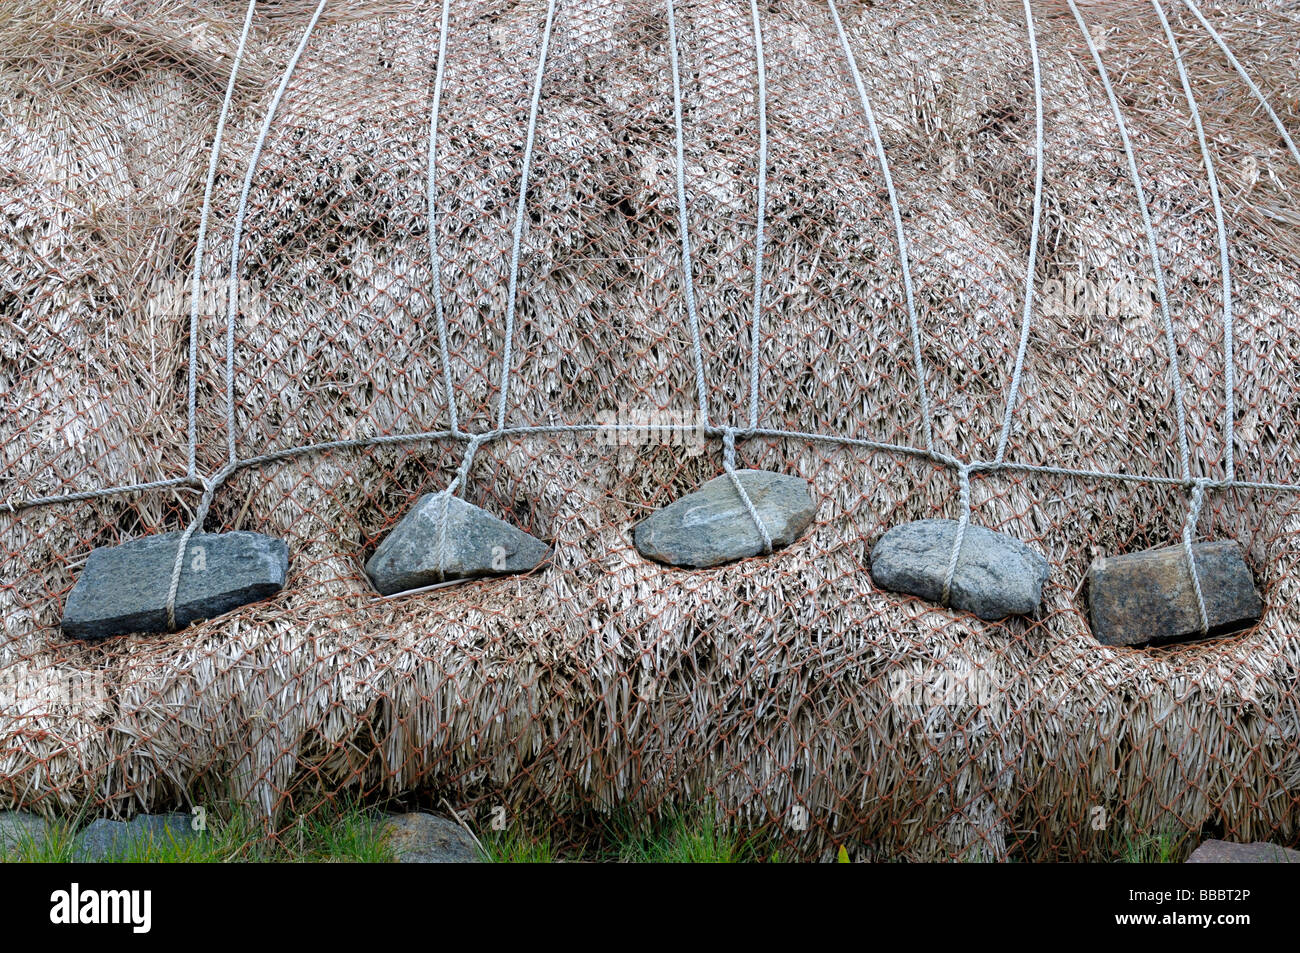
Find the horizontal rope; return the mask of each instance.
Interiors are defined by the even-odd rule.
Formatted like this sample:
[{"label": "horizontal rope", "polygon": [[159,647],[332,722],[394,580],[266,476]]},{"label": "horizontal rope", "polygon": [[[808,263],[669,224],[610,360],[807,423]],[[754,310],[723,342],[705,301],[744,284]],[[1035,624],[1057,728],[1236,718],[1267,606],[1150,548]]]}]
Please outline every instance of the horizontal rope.
[{"label": "horizontal rope", "polygon": [[[1234,479],[1185,478],[1180,477],[990,460],[966,460],[918,447],[865,438],[774,428],[732,428],[738,438],[767,438],[833,444],[924,459],[953,470],[967,469],[972,476],[979,474],[1014,473],[1186,488],[1191,491],[1198,484],[1215,491],[1233,490],[1300,494],[1300,483]],[[519,426],[477,433],[453,433],[446,429],[306,444],[235,461],[230,472],[337,450],[359,450],[443,440],[464,442],[477,441],[480,448],[498,440],[529,436],[594,434],[601,432],[652,433],[698,433],[709,438],[721,439],[728,428],[681,425],[592,424]],[[8,499],[0,503],[0,512],[16,513],[33,508],[77,502],[118,495],[186,486],[202,490],[195,478],[184,477],[25,499]]]}]

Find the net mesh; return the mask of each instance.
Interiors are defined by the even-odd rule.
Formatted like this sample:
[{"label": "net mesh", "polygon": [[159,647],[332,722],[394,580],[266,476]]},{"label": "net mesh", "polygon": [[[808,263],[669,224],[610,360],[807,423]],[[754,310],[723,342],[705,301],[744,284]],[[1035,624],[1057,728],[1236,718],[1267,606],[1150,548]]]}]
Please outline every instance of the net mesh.
[{"label": "net mesh", "polygon": [[[1300,813],[1296,362],[1299,157],[1283,131],[1297,127],[1296,16],[1285,4],[902,2],[821,4],[687,0],[655,1],[256,4],[233,75],[244,4],[4,0],[0,129],[0,447],[0,806],[120,814],[238,798],[279,824],[340,797],[449,803],[479,823],[500,807],[513,824],[576,841],[615,813],[650,819],[698,804],[739,828],[769,830],[790,855],[921,859],[1106,858],[1145,835],[1295,840]],[[289,542],[290,580],[280,596],[170,634],[76,643],[59,632],[62,607],[91,548],[197,525],[209,532],[252,529]],[[1082,581],[1093,558],[1181,542],[1199,479],[1195,537],[1237,539],[1265,597],[1264,618],[1247,632],[1170,649],[1108,648],[1090,633]],[[883,531],[908,519],[963,516],[961,478],[969,479],[969,522],[1025,539],[1048,557],[1052,573],[1036,616],[992,623],[872,586],[868,553]],[[796,474],[810,482],[818,509],[811,531],[787,549],[715,569],[683,572],[643,560],[631,542],[633,524],[720,473],[730,427],[739,465]],[[533,573],[381,600],[364,577],[363,562],[420,495],[450,486],[474,435],[481,437],[457,494],[554,545],[551,561]],[[1167,16],[1198,106],[1227,222],[1220,237],[1200,145],[1159,14]],[[1025,356],[1010,419],[1036,204],[1040,219]],[[1113,87],[1146,201],[1140,202],[1091,41]],[[1230,251],[1232,359],[1227,363],[1220,239]],[[1155,289],[1158,267],[1168,292],[1173,361]]]}]

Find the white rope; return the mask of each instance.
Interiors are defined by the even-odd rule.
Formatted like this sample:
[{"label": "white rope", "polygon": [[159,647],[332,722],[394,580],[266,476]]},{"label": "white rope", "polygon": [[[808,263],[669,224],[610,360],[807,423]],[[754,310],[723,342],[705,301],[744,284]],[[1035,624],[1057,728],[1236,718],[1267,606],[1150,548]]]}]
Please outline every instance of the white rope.
[{"label": "white rope", "polygon": [[187,412],[187,477],[196,476],[197,436],[197,355],[201,289],[205,245],[217,170],[225,127],[232,103],[236,82],[249,34],[257,0],[250,0],[234,55],[230,76],[218,117],[206,178],[195,253],[191,287],[191,302],[189,336]]},{"label": "white rope", "polygon": [[[237,214],[231,261],[231,293],[227,314],[227,427],[230,456],[225,466],[205,480],[193,474],[193,455],[189,474],[184,477],[18,500],[10,499],[0,503],[0,510],[15,514],[34,507],[93,500],[111,496],[164,489],[197,488],[203,492],[194,518],[182,534],[169,586],[167,609],[169,625],[175,624],[175,602],[187,543],[201,528],[216,491],[229,476],[239,470],[295,458],[307,454],[337,450],[350,450],[449,439],[467,442],[466,453],[456,477],[443,493],[449,497],[463,486],[477,449],[495,440],[546,434],[579,435],[610,431],[698,431],[699,426],[625,425],[566,425],[503,427],[503,414],[498,414],[499,427],[491,431],[472,435],[461,432],[457,425],[448,372],[443,375],[452,409],[452,429],[411,432],[345,440],[323,441],[270,452],[239,460],[233,451],[233,335],[237,298],[234,286],[238,269],[239,239],[251,189],[251,182],[274,115],[311,34],[325,6],[321,1],[286,69],[259,134],[244,182]],[[1188,518],[1183,531],[1183,542],[1201,616],[1202,628],[1208,630],[1208,619],[1197,569],[1191,547],[1206,492],[1210,490],[1240,489],[1250,491],[1300,493],[1300,484],[1237,480],[1229,462],[1226,480],[1191,479],[1189,462],[1185,459],[1183,476],[1179,479],[1169,476],[1007,462],[1004,458],[1005,439],[1000,441],[998,455],[992,460],[965,461],[936,451],[928,439],[926,449],[863,438],[793,430],[750,427],[744,434],[748,437],[768,437],[857,448],[897,455],[920,457],[958,471],[962,514],[958,522],[958,531],[943,588],[943,602],[948,601],[970,514],[970,476],[974,473],[1018,472],[1026,474],[1156,485],[1183,486],[1191,490]],[[676,122],[677,182],[688,315],[691,319],[696,366],[696,377],[705,434],[711,437],[721,437],[724,445],[724,465],[762,536],[768,552],[771,548],[771,539],[737,475],[735,467],[736,428],[719,428],[708,424],[702,353],[691,272],[685,193],[684,138],[682,129],[681,90],[674,14],[669,0],[669,41],[674,83],[674,114]],[[833,0],[828,0],[872,133],[887,184],[904,266],[904,283],[908,293],[909,315],[912,325],[914,354],[920,370],[919,328],[912,305],[910,276],[901,226],[901,217],[877,129],[859,72]],[[1137,171],[1136,162],[1112,87],[1091,37],[1073,1],[1068,0],[1096,62],[1118,123],[1138,194],[1161,295],[1167,343],[1173,344],[1172,327],[1163,293],[1162,274],[1154,235]],[[1221,203],[1206,140],[1186,74],[1166,20],[1162,15],[1189,102],[1210,180],[1220,238],[1220,250],[1224,273],[1225,329],[1225,350],[1231,349],[1231,293],[1226,242],[1226,229],[1223,224]],[[449,0],[444,0],[438,71],[435,81],[434,106],[430,122],[430,180],[429,184],[431,248],[435,263],[435,275],[439,273],[437,252],[432,230],[436,193],[433,180],[436,152],[437,110],[443,86]],[[1043,150],[1041,90],[1041,78],[1032,21],[1027,0],[1025,4],[1035,76],[1037,143],[1037,165],[1035,200],[1035,222],[1039,217]],[[554,2],[548,8],[547,33],[544,38],[530,116],[529,140],[526,145],[525,180],[521,185],[521,210],[526,190],[527,158],[535,132],[537,111],[540,99],[540,79],[544,70],[545,52],[553,20]],[[1022,328],[1022,344],[1016,365],[1021,367],[1031,312],[1029,306],[1034,268],[1031,262],[1027,276],[1026,310]],[[1200,19],[1262,102],[1262,96],[1211,26]],[[234,76],[233,71],[214,143],[213,157],[218,155],[223,125],[232,95]],[[205,190],[205,208],[201,214],[200,231],[205,229],[209,212],[213,171],[210,161],[208,186]],[[765,120],[760,135],[760,169],[766,170]],[[930,435],[928,398],[921,378],[923,417]],[[253,7],[251,2],[239,46],[242,50],[248,33]],[[1181,412],[1181,375],[1174,373],[1178,395],[1177,407]],[[195,274],[201,276],[202,239],[196,257]],[[440,533],[439,567],[442,559],[441,546],[445,543],[446,527],[444,518]],[[195,321],[191,317],[191,349],[196,348]],[[761,301],[761,278],[756,276],[756,302]],[[517,279],[517,254],[512,265],[512,285]],[[520,217],[516,216],[516,240],[521,236]],[[1171,350],[1171,368],[1176,369],[1176,350]],[[764,197],[760,197],[760,227],[763,220]],[[1200,14],[1189,0],[1183,0],[1193,12]],[[1275,114],[1269,109],[1281,132],[1286,136]],[[754,394],[751,375],[751,421]],[[1031,259],[1038,245],[1034,240],[1031,244]],[[191,384],[190,403],[193,409],[194,391]],[[765,93],[760,87],[760,101],[765,101]],[[761,35],[756,30],[756,44],[761,42]],[[435,277],[435,287],[440,287],[440,280]],[[1015,402],[1008,400],[1008,411]],[[506,390],[503,385],[503,410]],[[1225,428],[1232,422],[1230,413]],[[508,372],[502,384],[508,384]],[[751,2],[751,14],[756,12]],[[1181,429],[1185,438],[1184,422]]]},{"label": "white rope", "polygon": [[432,288],[443,381],[452,433],[459,433],[457,402],[451,375],[447,327],[441,277],[441,262],[437,238],[436,149],[441,101],[443,91],[447,53],[450,0],[443,0],[442,4],[436,69],[430,114],[427,181],[427,204],[429,244],[432,272]]},{"label": "white rope", "polygon": [[227,465],[234,464],[237,459],[235,432],[234,355],[235,326],[237,321],[240,242],[254,175],[274,118],[294,72],[328,0],[320,0],[286,68],[267,111],[248,164],[236,213],[233,233],[228,287],[225,385],[226,391]]},{"label": "white rope", "polygon": [[1270,118],[1297,164],[1300,165],[1300,151],[1266,97],[1235,56],[1221,35],[1203,15],[1193,0],[1181,0],[1184,4],[1196,17],[1220,49]]},{"label": "white rope", "polygon": [[1224,368],[1225,372],[1225,402],[1223,422],[1224,438],[1224,468],[1227,479],[1232,480],[1235,474],[1234,444],[1235,440],[1235,367],[1232,298],[1229,247],[1217,176],[1199,110],[1177,41],[1159,0],[1152,0],[1170,46],[1188,105],[1206,171],[1208,186],[1215,216],[1222,279]]},{"label": "white rope", "polygon": [[692,344],[700,426],[708,428],[710,424],[700,329],[693,277],[685,181],[685,157],[682,110],[682,94],[675,13],[673,0],[667,0],[667,19],[674,115],[676,168],[675,170],[683,280],[683,292]]},{"label": "white rope", "polygon": [[934,452],[933,429],[921,347],[921,337],[914,296],[907,246],[898,199],[876,121],[855,56],[852,51],[834,0],[827,1],[869,128],[877,158],[881,168],[893,217],[903,279],[906,305],[912,340],[914,370],[917,377],[924,440],[927,451]]},{"label": "white rope", "polygon": [[236,467],[232,464],[228,464],[210,478],[203,480],[203,492],[193,519],[182,533],[178,542],[177,551],[173,563],[165,605],[168,631],[176,630],[175,606],[187,548],[189,541],[196,532],[200,531],[217,489]]},{"label": "white rope", "polygon": [[1120,136],[1136,193],[1149,252],[1153,266],[1158,300],[1165,333],[1171,383],[1173,391],[1178,434],[1178,446],[1182,475],[1185,482],[1190,482],[1192,477],[1181,368],[1178,359],[1176,338],[1171,317],[1158,245],[1136,159],[1124,119],[1107,71],[1089,29],[1074,0],[1066,0],[1081,30],[1104,87]]},{"label": "white rope", "polygon": [[957,524],[954,541],[941,592],[940,604],[946,607],[950,604],[951,588],[963,546],[967,529],[971,519],[971,494],[969,474],[969,467],[964,466],[958,469],[960,514]]},{"label": "white rope", "polygon": [[1040,227],[1044,170],[1044,121],[1041,72],[1036,34],[1029,0],[1022,0],[1028,33],[1033,79],[1035,110],[1035,179],[1028,261],[1026,271],[1022,321],[1018,349],[1009,390],[1002,427],[994,460],[1000,462],[1005,458],[1021,383],[1030,332],[1034,300],[1034,284]]},{"label": "white rope", "polygon": [[773,542],[769,532],[757,509],[742,483],[736,470],[735,429],[727,426],[723,432],[724,449],[723,460],[724,468],[759,534],[762,542],[762,552],[769,555],[773,550]]},{"label": "white rope", "polygon": [[760,331],[764,284],[763,273],[765,242],[765,220],[767,200],[768,133],[767,122],[767,86],[764,50],[759,11],[757,0],[751,0],[751,15],[753,30],[757,79],[757,99],[759,144],[757,186],[757,214],[755,248],[754,284],[752,318],[749,411],[749,425],[751,429],[758,427],[759,415],[760,353]]},{"label": "white rope", "polygon": [[226,371],[225,375],[226,393],[227,457],[226,465],[211,477],[203,481],[203,494],[193,519],[182,533],[173,565],[166,602],[168,629],[175,630],[175,606],[187,543],[193,534],[201,529],[216,490],[238,466],[235,436],[234,354],[234,337],[238,311],[239,248],[253,178],[275,115],[293,74],[328,0],[320,0],[290,60],[266,113],[247,168],[235,217],[227,295]]},{"label": "white rope", "polygon": [[507,296],[507,310],[505,320],[503,363],[496,428],[501,429],[505,426],[511,370],[513,335],[521,248],[526,209],[527,192],[544,75],[553,26],[556,5],[555,0],[548,0],[547,13],[532,93],[524,151],[513,237]]},{"label": "white rope", "polygon": [[1183,530],[1183,548],[1198,609],[1200,630],[1203,635],[1209,632],[1209,619],[1198,568],[1196,564],[1193,546],[1193,539],[1201,511],[1205,490],[1210,481],[1202,478],[1195,482],[1190,501],[1188,517]]},{"label": "white rope", "polygon": [[478,449],[484,441],[479,437],[474,437],[469,440],[461,463],[456,475],[446,488],[438,493],[440,501],[435,549],[435,570],[438,581],[443,581],[445,572],[445,553],[448,528],[448,515],[450,500],[467,481],[469,472]]}]

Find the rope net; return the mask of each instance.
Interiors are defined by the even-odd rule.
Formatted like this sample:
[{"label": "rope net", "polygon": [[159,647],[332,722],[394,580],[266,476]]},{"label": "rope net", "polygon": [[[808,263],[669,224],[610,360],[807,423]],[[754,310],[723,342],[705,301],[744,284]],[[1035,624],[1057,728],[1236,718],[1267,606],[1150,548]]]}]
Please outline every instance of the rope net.
[{"label": "rope net", "polygon": [[[1,0],[0,12],[0,383],[0,807],[115,814],[241,799],[280,826],[337,798],[451,805],[476,824],[492,815],[567,844],[617,815],[649,820],[701,805],[729,825],[768,832],[788,855],[921,859],[1107,859],[1144,836],[1295,841],[1300,820],[1297,398],[1297,128],[1296,17],[1283,3],[787,3],[777,0],[180,3]],[[288,541],[290,578],[281,595],[171,634],[76,642],[60,633],[61,609],[90,550],[161,532],[247,530]],[[1267,606],[1254,629],[1173,649],[1108,648],[1090,633],[1083,579],[1093,558],[1218,537],[1239,541]],[[869,549],[892,525],[929,516],[1005,531],[1043,551],[1053,570],[1037,615],[994,623],[872,586]],[[643,559],[630,539],[634,523],[721,473],[741,466],[797,474],[814,487],[814,526],[790,547],[715,569],[683,572]],[[553,545],[551,560],[535,572],[380,599],[361,566],[420,495],[454,493]]]}]

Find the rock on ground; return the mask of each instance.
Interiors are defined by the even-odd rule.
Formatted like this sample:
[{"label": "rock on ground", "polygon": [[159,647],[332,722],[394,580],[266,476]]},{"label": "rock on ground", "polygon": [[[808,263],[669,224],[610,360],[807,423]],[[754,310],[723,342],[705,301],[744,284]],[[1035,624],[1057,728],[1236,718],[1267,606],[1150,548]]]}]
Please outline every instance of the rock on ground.
[{"label": "rock on ground", "polygon": [[1266,842],[1238,843],[1212,839],[1204,842],[1196,848],[1188,859],[1187,863],[1300,863],[1300,851],[1283,847]]},{"label": "rock on ground", "polygon": [[[1095,560],[1089,571],[1089,604],[1093,632],[1101,642],[1111,645],[1135,645],[1153,641],[1169,641],[1202,638],[1201,620],[1183,545],[1174,546]],[[1263,605],[1237,543],[1229,540],[1196,543],[1192,546],[1210,629],[1223,631],[1258,620]]]},{"label": "rock on ground", "polygon": [[453,820],[422,813],[410,813],[386,818],[381,826],[381,835],[399,863],[476,863],[482,860],[477,845],[464,828]]},{"label": "rock on ground", "polygon": [[547,544],[479,507],[453,496],[446,498],[446,528],[441,567],[438,552],[439,527],[443,512],[443,497],[440,493],[423,496],[382,542],[366,564],[365,569],[377,591],[386,595],[421,587],[445,580],[518,573],[532,570],[550,554]]},{"label": "rock on ground", "polygon": [[[672,565],[695,568],[705,568],[763,553],[763,539],[729,476],[724,474],[705,483],[698,491],[683,497],[657,511],[634,528],[634,543],[643,556]],[[735,472],[769,533],[774,549],[790,545],[811,522],[816,509],[808,483],[798,477],[766,471],[746,469]]]},{"label": "rock on ground", "polygon": [[178,813],[159,815],[141,815],[129,821],[98,819],[88,824],[79,835],[75,852],[77,860],[97,861],[127,853],[151,843],[160,846],[178,844],[198,836],[192,827],[191,815]]},{"label": "rock on ground", "polygon": [[[1032,613],[1040,604],[1042,587],[1049,575],[1049,565],[1042,555],[1015,537],[968,524],[950,591],[950,607],[971,612],[986,620],[996,620],[1011,615]],[[939,603],[957,531],[957,521],[946,519],[926,519],[903,524],[886,531],[871,552],[871,572],[874,584],[883,589],[909,594]]]},{"label": "rock on ground", "polygon": [[[93,550],[65,606],[62,628],[72,638],[96,639],[130,632],[168,632],[166,600],[181,532],[171,532]],[[287,577],[288,555],[286,542],[248,531],[216,534],[193,534],[187,546],[174,610],[178,629],[196,620],[210,618],[275,594],[284,586]]]},{"label": "rock on ground", "polygon": [[0,857],[18,849],[27,842],[39,847],[45,840],[47,835],[47,824],[43,818],[26,812],[0,812]]}]

